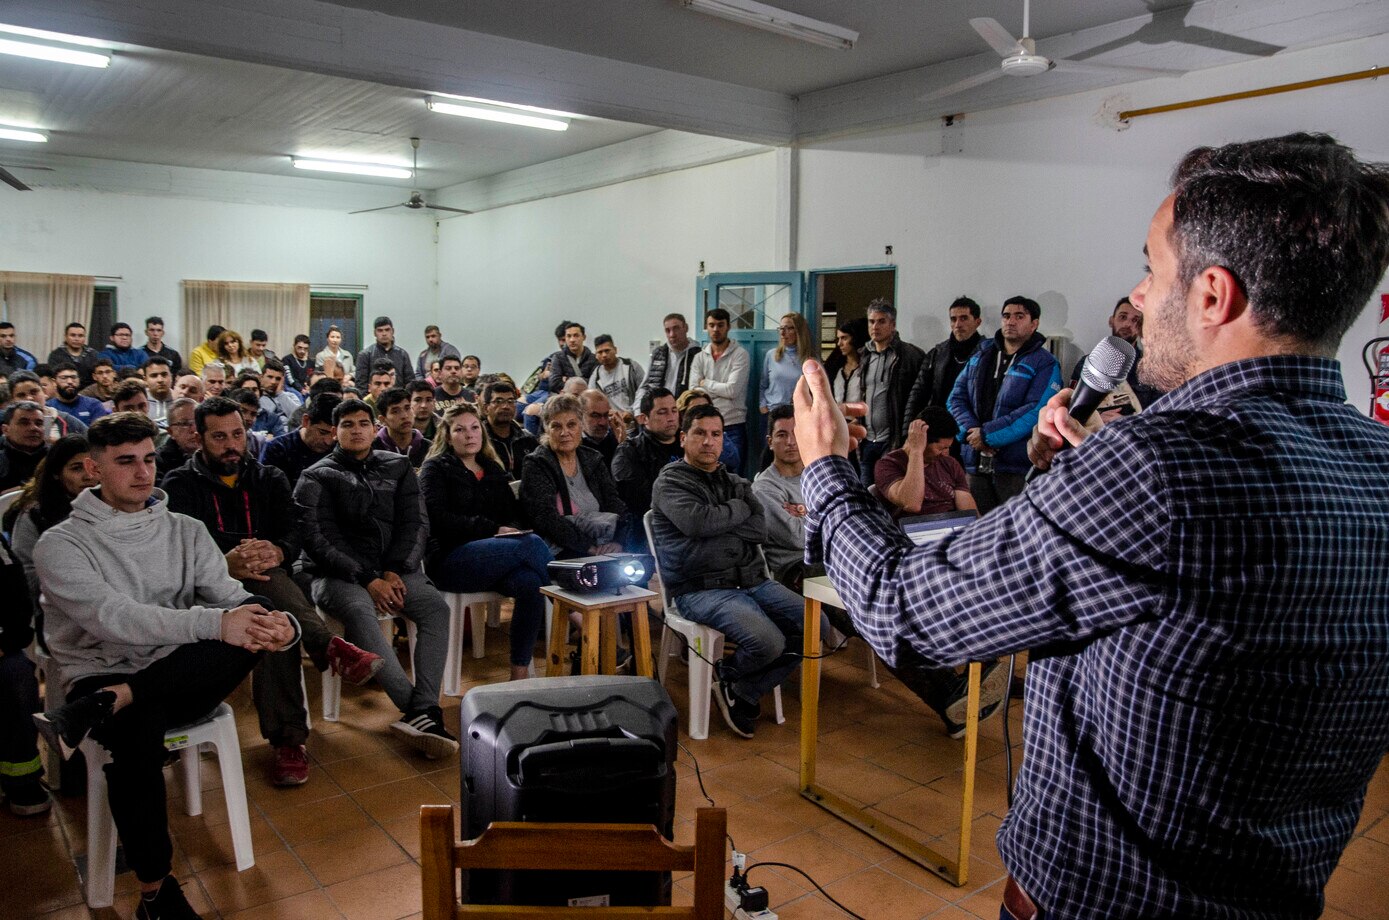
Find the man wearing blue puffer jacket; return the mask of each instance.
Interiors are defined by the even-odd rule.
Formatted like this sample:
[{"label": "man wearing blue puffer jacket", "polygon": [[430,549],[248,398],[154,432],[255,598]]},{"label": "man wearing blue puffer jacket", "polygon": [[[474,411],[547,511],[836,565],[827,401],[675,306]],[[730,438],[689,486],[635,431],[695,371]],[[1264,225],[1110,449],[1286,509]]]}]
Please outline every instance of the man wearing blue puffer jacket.
[{"label": "man wearing blue puffer jacket", "polygon": [[1015,295],[1003,304],[1001,327],[991,341],[984,341],[956,380],[946,406],[959,424],[963,464],[969,476],[970,489],[982,516],[1023,491],[1025,475],[1031,466],[1025,445],[1043,404],[1061,389],[1060,365],[1045,347],[1045,337],[1037,332],[1041,307],[1033,299]]}]

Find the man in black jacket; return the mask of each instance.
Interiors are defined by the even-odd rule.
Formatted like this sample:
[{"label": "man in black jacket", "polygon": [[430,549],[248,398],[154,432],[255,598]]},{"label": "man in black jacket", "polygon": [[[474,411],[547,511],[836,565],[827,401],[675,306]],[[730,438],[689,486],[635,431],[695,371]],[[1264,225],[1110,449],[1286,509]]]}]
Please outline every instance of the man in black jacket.
[{"label": "man in black jacket", "polygon": [[26,398],[11,403],[4,411],[0,434],[0,493],[24,485],[33,475],[35,469],[47,452],[48,444],[45,437],[45,407]]},{"label": "man in black jacket", "polygon": [[329,454],[335,443],[336,432],[333,423],[333,411],[342,400],[341,394],[322,392],[311,397],[300,416],[298,428],[288,434],[270,441],[263,449],[260,459],[263,464],[277,468],[286,475],[291,489],[296,487],[303,471]]},{"label": "man in black jacket", "polygon": [[610,402],[601,390],[593,389],[586,389],[579,398],[582,408],[583,445],[595,450],[602,455],[605,463],[610,465],[618,447],[624,438],[625,432],[621,419],[614,413]]},{"label": "man in black jacket", "polygon": [[[928,406],[945,407],[954,383],[960,372],[984,339],[978,330],[981,324],[981,307],[972,298],[961,296],[953,301],[948,310],[951,335],[927,352],[907,399],[903,422],[907,427],[920,416],[921,411]],[[958,446],[952,452],[958,458]]]},{"label": "man in black jacket", "polygon": [[683,450],[678,442],[679,415],[675,398],[668,389],[658,386],[644,391],[639,407],[638,421],[644,426],[639,434],[629,437],[617,447],[611,465],[618,491],[634,519],[640,519],[651,507],[654,483],[665,466],[683,458]]},{"label": "man in black jacket", "polygon": [[517,392],[513,385],[504,381],[496,381],[486,386],[483,392],[482,409],[485,416],[484,431],[511,479],[520,480],[523,458],[539,445],[538,439],[525,430],[516,418]]},{"label": "man in black jacket", "polygon": [[[421,570],[428,529],[417,477],[406,456],[371,449],[377,428],[371,408],[359,399],[341,401],[334,411],[337,445],[327,456],[304,472],[293,494],[303,520],[304,549],[312,565],[314,602],[342,623],[349,639],[386,659],[376,679],[403,714],[392,726],[428,757],[437,758],[458,750],[458,742],[444,727],[438,700],[447,651],[450,613],[446,601]],[[415,624],[414,683],[408,678],[378,626],[378,617],[403,616]]]},{"label": "man in black jacket", "polygon": [[86,388],[92,384],[94,365],[99,356],[97,350],[88,345],[86,328],[81,322],[70,322],[65,329],[64,343],[49,353],[46,363],[55,368],[64,363],[73,363],[78,367],[81,387]]},{"label": "man in black jacket", "polygon": [[409,354],[395,343],[393,324],[390,318],[385,316],[376,317],[373,325],[375,342],[359,354],[356,363],[354,377],[359,386],[368,381],[378,362],[383,360],[389,362],[395,371],[394,385],[403,387],[415,378],[415,374]]},{"label": "man in black jacket", "polygon": [[539,387],[557,395],[568,379],[576,376],[587,380],[593,373],[597,365],[596,356],[585,346],[586,330],[581,324],[571,322],[566,327],[564,333],[564,346],[553,353],[549,360],[549,369]]},{"label": "man in black jacket", "polygon": [[760,698],[781,683],[794,670],[802,640],[803,598],[769,578],[760,548],[767,535],[763,508],[748,481],[729,472],[719,460],[723,445],[723,418],[713,406],[699,406],[687,411],[683,423],[684,462],[669,464],[657,478],[652,497],[652,530],[663,581],[681,616],[718,630],[738,645],[732,660],[715,664],[715,699],[727,724],[739,737],[752,738],[760,711]]},{"label": "man in black jacket", "polygon": [[896,329],[897,308],[885,300],[877,299],[868,306],[869,340],[860,352],[860,369],[868,412],[866,419],[867,437],[859,444],[860,476],[865,486],[872,484],[875,464],[887,451],[903,445],[908,422],[904,418],[904,407],[911,387],[916,380],[925,357],[921,349],[902,340]]},{"label": "man in black jacket", "polygon": [[688,338],[688,323],[681,313],[670,313],[663,318],[663,330],[667,341],[653,350],[650,356],[646,377],[635,404],[639,405],[645,392],[660,386],[667,389],[677,398],[688,388],[690,365],[693,357],[701,352],[701,345]]},{"label": "man in black jacket", "polygon": [[[352,683],[365,683],[383,666],[382,658],[331,635],[288,571],[300,553],[298,517],[287,479],[278,469],[262,465],[248,454],[245,428],[238,404],[223,397],[214,397],[197,406],[194,417],[201,446],[185,465],[169,473],[162,482],[172,511],[200,520],[226,557],[228,572],[249,591],[270,599],[276,609],[288,612],[300,623],[302,647],[319,670],[331,668]],[[310,730],[298,646],[263,656],[253,672],[253,694],[262,733],[276,751],[270,778],[277,785],[297,785],[307,781],[308,763],[303,746]]]}]

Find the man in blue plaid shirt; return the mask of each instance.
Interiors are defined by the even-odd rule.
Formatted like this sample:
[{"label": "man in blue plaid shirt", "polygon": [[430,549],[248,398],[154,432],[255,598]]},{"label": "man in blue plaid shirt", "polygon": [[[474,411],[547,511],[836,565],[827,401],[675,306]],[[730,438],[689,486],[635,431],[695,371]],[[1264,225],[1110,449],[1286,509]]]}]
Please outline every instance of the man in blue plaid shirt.
[{"label": "man in blue plaid shirt", "polygon": [[851,436],[820,365],[810,361],[796,395],[797,440],[806,463],[807,557],[825,563],[865,638],[889,664],[908,645],[943,667],[1031,648],[1024,732],[1028,754],[996,843],[1010,874],[1001,918],[1314,918],[1321,913],[1325,885],[1358,820],[1368,781],[1389,746],[1389,432],[1348,406],[1335,350],[1389,264],[1389,169],[1359,161],[1326,136],[1294,135],[1193,151],[1184,159],[1146,237],[1149,268],[1130,298],[1145,315],[1144,381],[1168,392],[1142,412],[1087,435],[1066,413],[1070,390],[1047,402],[1030,445],[1034,462],[1051,470],[1006,505],[949,541],[915,548],[861,488],[847,459]]}]

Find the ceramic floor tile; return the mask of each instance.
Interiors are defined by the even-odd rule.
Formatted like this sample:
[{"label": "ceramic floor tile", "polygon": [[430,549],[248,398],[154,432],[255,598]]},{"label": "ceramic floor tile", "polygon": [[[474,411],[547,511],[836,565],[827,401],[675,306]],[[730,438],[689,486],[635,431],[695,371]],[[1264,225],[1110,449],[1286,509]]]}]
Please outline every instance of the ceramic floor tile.
[{"label": "ceramic floor tile", "polygon": [[291,848],[325,838],[332,838],[350,841],[355,834],[371,825],[372,820],[349,795],[340,795],[268,813],[265,817]]},{"label": "ceramic floor tile", "polygon": [[326,892],[322,890],[313,890],[297,895],[264,904],[242,911],[222,915],[229,920],[341,920],[342,915]]},{"label": "ceramic floor tile", "polygon": [[426,804],[449,804],[449,797],[423,777],[415,776],[408,779],[369,788],[355,794],[354,798],[367,814],[379,823],[398,818],[418,815],[419,807]]},{"label": "ceramic floor tile", "polygon": [[856,913],[874,920],[918,920],[946,905],[944,900],[893,875],[876,868],[869,868],[832,884],[824,886],[828,893]]},{"label": "ceramic floor tile", "polygon": [[317,885],[294,854],[288,851],[280,851],[261,856],[257,855],[256,865],[244,871],[238,871],[234,865],[214,867],[197,872],[198,878],[209,898],[221,913],[232,913],[278,900],[315,889]]},{"label": "ceramic floor tile", "polygon": [[330,886],[326,891],[347,920],[395,920],[417,913],[421,904],[419,868],[414,862],[378,871]]},{"label": "ceramic floor tile", "polygon": [[391,751],[380,751],[325,764],[322,769],[344,790],[350,792],[411,777],[417,773],[416,769]]},{"label": "ceramic floor tile", "polygon": [[381,827],[371,827],[354,834],[349,838],[330,838],[297,847],[295,853],[322,887],[372,872],[409,862],[411,857]]}]

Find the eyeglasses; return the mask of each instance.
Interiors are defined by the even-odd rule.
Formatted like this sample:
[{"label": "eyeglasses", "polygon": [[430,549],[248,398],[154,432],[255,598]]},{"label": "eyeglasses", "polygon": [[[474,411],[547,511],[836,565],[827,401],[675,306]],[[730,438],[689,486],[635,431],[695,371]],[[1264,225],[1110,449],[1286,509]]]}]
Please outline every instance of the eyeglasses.
[{"label": "eyeglasses", "polygon": [[489,405],[501,407],[514,407],[518,402],[514,399],[498,399],[494,398],[489,403]]},{"label": "eyeglasses", "polygon": [[167,425],[168,428],[191,428],[195,426],[195,422],[191,421],[185,421],[181,422],[169,422]]}]

